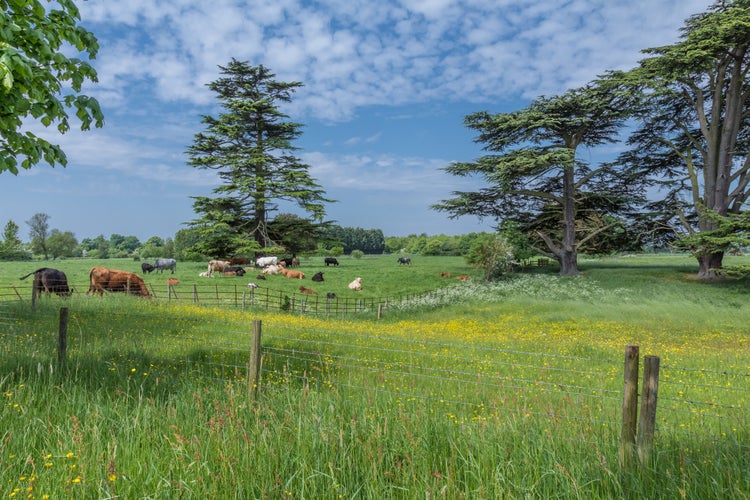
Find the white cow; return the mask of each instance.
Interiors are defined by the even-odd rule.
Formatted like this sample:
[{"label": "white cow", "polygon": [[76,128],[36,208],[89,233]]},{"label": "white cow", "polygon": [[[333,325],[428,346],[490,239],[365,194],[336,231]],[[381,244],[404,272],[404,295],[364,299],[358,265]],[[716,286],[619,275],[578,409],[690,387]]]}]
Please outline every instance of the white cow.
[{"label": "white cow", "polygon": [[348,286],[349,289],[357,291],[361,291],[362,289],[361,277],[357,277],[354,281],[351,282]]},{"label": "white cow", "polygon": [[271,265],[277,265],[278,263],[278,257],[274,256],[270,256],[268,257],[262,257],[257,259],[256,264],[259,267],[265,267]]},{"label": "white cow", "polygon": [[211,260],[208,265],[208,271],[207,269],[208,276],[213,276],[213,271],[223,272],[225,268],[230,265],[229,261],[219,260]]},{"label": "white cow", "polygon": [[270,265],[266,267],[260,272],[263,274],[271,275],[275,275],[279,274],[281,268],[277,265]]}]

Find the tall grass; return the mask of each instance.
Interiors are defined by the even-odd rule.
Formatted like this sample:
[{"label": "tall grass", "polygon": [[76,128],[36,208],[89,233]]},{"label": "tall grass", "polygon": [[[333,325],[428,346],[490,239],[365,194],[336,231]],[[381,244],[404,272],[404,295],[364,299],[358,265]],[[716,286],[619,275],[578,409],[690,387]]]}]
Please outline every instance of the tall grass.
[{"label": "tall grass", "polygon": [[[732,305],[745,284],[740,281],[712,287],[694,282],[678,267],[651,275],[637,266],[599,261],[585,264],[583,277],[570,280],[548,275],[515,277],[492,285],[456,286],[414,305],[394,306],[381,321],[328,321],[297,316],[169,304],[120,296],[41,300],[33,314],[26,303],[0,304],[0,426],[0,495],[37,498],[175,498],[747,498],[750,494],[750,425],[746,416],[750,398],[748,312]],[[619,467],[619,392],[622,388],[622,351],[627,343],[638,343],[644,352],[663,356],[659,429],[653,461],[625,471]],[[257,402],[249,398],[244,365],[248,358],[250,320],[263,319],[265,352],[261,395]],[[58,310],[63,305],[70,308],[68,362],[58,366],[55,351]],[[686,398],[732,407],[726,420],[679,406]],[[694,308],[719,321],[703,320]]]}]

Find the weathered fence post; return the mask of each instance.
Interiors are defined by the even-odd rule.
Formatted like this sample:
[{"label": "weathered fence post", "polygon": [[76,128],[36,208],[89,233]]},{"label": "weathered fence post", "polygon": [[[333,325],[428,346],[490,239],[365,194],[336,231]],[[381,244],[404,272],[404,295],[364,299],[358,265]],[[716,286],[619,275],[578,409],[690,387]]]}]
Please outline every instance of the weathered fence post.
[{"label": "weathered fence post", "polygon": [[261,356],[261,329],[262,323],[260,319],[254,319],[252,322],[252,333],[250,354],[250,358],[248,364],[248,395],[249,399],[255,401],[257,398],[260,382]]},{"label": "weathered fence post", "polygon": [[193,298],[194,302],[198,303],[198,296],[197,285],[195,284],[193,284]]},{"label": "weathered fence post", "polygon": [[381,319],[382,311],[382,304],[380,303],[378,304],[377,313],[377,320],[379,320]]},{"label": "weathered fence post", "polygon": [[660,359],[658,356],[644,356],[643,379],[643,383],[641,399],[641,407],[638,434],[638,453],[639,459],[642,464],[648,463],[650,459],[653,446],[656,416],[658,386]]},{"label": "weathered fence post", "polygon": [[637,404],[638,382],[639,346],[626,345],[624,368],[624,382],[620,455],[620,465],[624,468],[629,468],[632,464],[635,451],[637,424],[637,412],[638,408]]},{"label": "weathered fence post", "polygon": [[68,307],[64,307],[60,309],[58,340],[58,365],[64,365],[67,359],[67,337],[68,315]]},{"label": "weathered fence post", "polygon": [[37,293],[36,294],[36,289],[35,285],[32,289],[31,308],[32,312],[35,311],[36,303],[36,299]]}]

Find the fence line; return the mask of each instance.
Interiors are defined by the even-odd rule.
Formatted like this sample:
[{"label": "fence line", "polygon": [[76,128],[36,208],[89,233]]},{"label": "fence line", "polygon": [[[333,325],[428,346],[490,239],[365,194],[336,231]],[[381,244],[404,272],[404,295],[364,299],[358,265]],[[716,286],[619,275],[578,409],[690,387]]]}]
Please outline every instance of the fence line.
[{"label": "fence line", "polygon": [[[191,332],[162,335],[186,347],[184,366],[210,378],[248,384],[248,395],[255,397],[276,383],[299,383],[378,392],[402,401],[411,398],[442,409],[458,406],[467,409],[466,422],[470,424],[472,416],[501,412],[511,412],[538,417],[589,423],[593,422],[618,428],[618,411],[623,408],[621,361],[478,346],[378,335],[374,332],[358,333],[289,327],[280,323],[265,327],[262,342],[258,341],[263,361],[254,382],[250,365],[253,336],[238,328],[224,333],[230,339],[217,341]],[[686,381],[668,375],[689,369],[670,367],[663,369],[659,390],[660,406],[654,430],[656,434],[679,431],[689,433],[693,427],[705,436],[706,421],[717,422],[718,429],[741,425],[746,430],[750,408],[750,377],[743,372],[701,370],[704,375],[732,379],[729,388],[708,380]],[[122,312],[113,316],[113,321],[122,320],[136,331],[150,316]],[[715,394],[723,390],[730,391],[736,404],[717,404]],[[103,342],[107,340],[83,334],[80,342]],[[718,432],[710,438],[719,441],[730,439]],[[438,352],[421,352],[425,345],[436,347]],[[201,320],[195,319],[196,332],[200,332]],[[750,444],[737,444],[749,452]],[[377,343],[361,346],[360,342]],[[472,353],[482,353],[480,359]]]}]

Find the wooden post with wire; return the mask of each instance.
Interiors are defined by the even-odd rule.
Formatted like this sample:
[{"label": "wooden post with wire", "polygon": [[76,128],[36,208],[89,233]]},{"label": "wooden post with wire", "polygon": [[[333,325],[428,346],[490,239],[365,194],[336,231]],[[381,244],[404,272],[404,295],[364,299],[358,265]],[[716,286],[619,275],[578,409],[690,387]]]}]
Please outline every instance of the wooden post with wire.
[{"label": "wooden post with wire", "polygon": [[637,447],[638,451],[638,456],[641,464],[646,464],[650,461],[654,438],[656,414],[660,358],[657,356],[645,356],[644,360],[640,418],[639,422]]},{"label": "wooden post with wire", "polygon": [[638,404],[637,405],[638,389],[639,346],[628,345],[626,346],[624,366],[624,381],[620,454],[620,464],[623,469],[627,469],[631,467],[634,461],[636,441]]},{"label": "wooden post with wire", "polygon": [[248,362],[248,396],[251,401],[256,401],[258,395],[260,383],[261,357],[261,338],[262,322],[259,318],[252,321],[252,333],[250,354],[250,358]]}]

